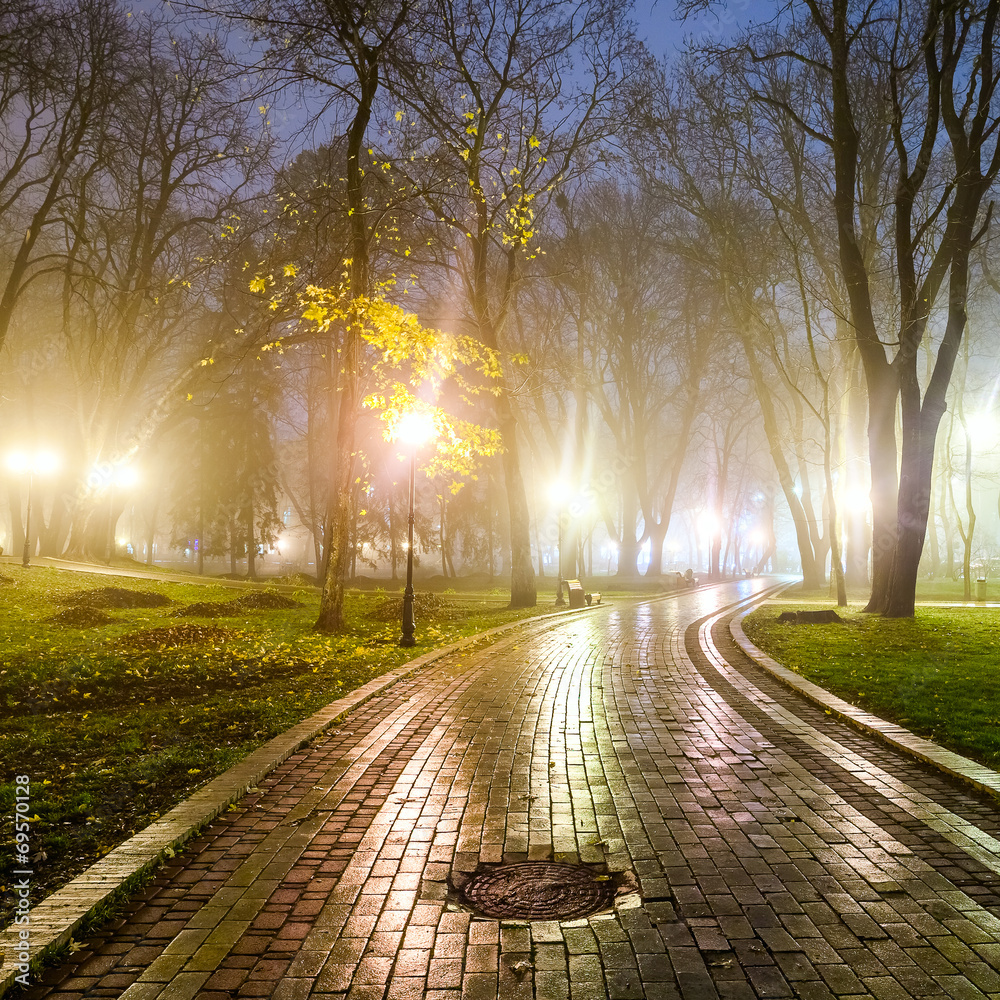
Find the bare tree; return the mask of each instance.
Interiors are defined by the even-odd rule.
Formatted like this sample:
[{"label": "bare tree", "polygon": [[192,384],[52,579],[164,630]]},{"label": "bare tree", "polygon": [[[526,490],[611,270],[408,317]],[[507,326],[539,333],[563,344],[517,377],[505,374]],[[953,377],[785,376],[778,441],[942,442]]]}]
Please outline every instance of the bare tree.
[{"label": "bare tree", "polygon": [[[486,6],[473,0],[436,0],[427,8],[427,31],[411,40],[409,58],[395,61],[390,85],[399,109],[386,124],[396,140],[394,166],[412,180],[435,219],[449,229],[450,267],[461,288],[461,311],[472,332],[486,347],[505,356],[507,323],[523,260],[541,252],[538,225],[554,191],[578,172],[615,126],[615,99],[638,48],[631,50],[629,30],[613,3],[575,0],[507,0]],[[506,365],[504,381],[495,398],[495,418],[503,440],[503,466],[510,522],[512,607],[534,606],[536,591],[531,559],[529,510],[523,476],[517,412],[511,398],[517,377]]]},{"label": "bare tree", "polygon": [[87,171],[102,160],[105,130],[110,127],[126,76],[127,34],[124,9],[114,0],[78,0],[71,4],[23,3],[5,4],[0,14],[0,217],[6,237],[0,256],[0,348],[5,343],[18,301],[33,280],[44,273],[50,227],[61,218],[61,201],[74,174]]},{"label": "bare tree", "polygon": [[[839,264],[850,307],[850,319],[864,366],[869,405],[869,443],[873,480],[873,584],[868,609],[894,617],[912,616],[917,572],[927,526],[936,435],[966,322],[971,253],[984,232],[983,201],[1000,169],[996,62],[997,0],[958,5],[945,0],[928,0],[918,6],[876,2],[858,8],[847,0],[807,0],[793,8],[787,30],[753,32],[742,49],[751,66],[795,63],[826,82],[830,101],[806,107],[796,91],[774,89],[765,74],[752,75],[751,98],[779,109],[832,158],[833,205],[837,221]],[[868,125],[888,133],[887,153],[892,163],[892,225],[882,238],[891,246],[896,284],[889,314],[879,311],[879,281],[864,250],[863,207],[859,200],[859,177],[864,170],[865,130]],[[918,350],[947,281],[946,320],[929,380],[922,387],[917,367]],[[902,435],[898,485],[895,422],[897,399],[901,407]],[[865,103],[865,95],[881,94],[881,101]]]}]

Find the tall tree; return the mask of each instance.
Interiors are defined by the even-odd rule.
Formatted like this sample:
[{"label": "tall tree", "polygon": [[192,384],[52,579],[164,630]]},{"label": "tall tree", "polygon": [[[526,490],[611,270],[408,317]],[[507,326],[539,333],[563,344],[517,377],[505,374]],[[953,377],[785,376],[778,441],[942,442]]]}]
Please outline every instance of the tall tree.
[{"label": "tall tree", "polygon": [[[264,62],[277,73],[277,86],[298,83],[319,96],[324,112],[329,111],[345,136],[343,164],[351,254],[346,260],[351,297],[357,302],[356,315],[345,322],[336,405],[336,462],[325,530],[325,565],[320,611],[315,627],[322,631],[338,631],[343,625],[344,588],[351,561],[350,537],[356,466],[356,426],[361,403],[362,332],[364,300],[372,294],[371,246],[374,238],[373,209],[366,195],[364,178],[368,157],[368,129],[379,92],[384,65],[410,17],[410,0],[280,0],[258,6],[248,15],[236,4],[230,11],[231,16],[250,22],[255,31],[262,31],[270,44]],[[328,285],[336,279],[329,273],[314,279]]]},{"label": "tall tree", "polygon": [[663,548],[692,431],[702,407],[702,382],[709,364],[714,317],[697,305],[699,274],[669,249],[676,223],[670,202],[647,181],[631,177],[627,182],[590,184],[563,212],[566,235],[549,256],[567,311],[573,316],[580,360],[575,376],[583,392],[611,434],[620,467],[615,486],[623,509],[620,533],[614,525],[606,498],[601,503],[610,532],[619,546],[618,575],[636,576],[639,551],[648,543],[650,558],[647,575],[661,573]]},{"label": "tall tree", "polygon": [[[386,125],[395,140],[393,164],[413,182],[436,220],[448,229],[449,267],[461,286],[461,312],[474,335],[489,349],[506,356],[505,332],[523,259],[540,253],[539,219],[557,187],[583,168],[618,123],[617,95],[639,49],[617,5],[606,0],[503,0],[491,5],[472,0],[432,0],[426,10],[426,31],[407,39],[409,57],[394,63],[390,84],[398,109]],[[524,481],[515,397],[516,374],[506,365],[504,382],[495,397],[495,419],[503,441],[502,461],[510,522],[511,566],[511,607],[534,606],[536,591],[530,548],[530,517]]]},{"label": "tall tree", "polygon": [[0,147],[0,221],[4,235],[0,239],[0,348],[6,340],[17,304],[34,278],[44,272],[39,259],[48,257],[46,238],[53,224],[64,218],[60,208],[71,178],[100,164],[105,149],[103,138],[113,119],[126,80],[127,33],[123,8],[114,0],[76,0],[70,4],[15,2],[0,8],[0,130],[5,135]]},{"label": "tall tree", "polygon": [[[966,323],[971,253],[984,233],[983,201],[1000,170],[998,83],[996,63],[998,0],[958,3],[947,0],[927,0],[919,5],[876,2],[860,5],[847,0],[806,0],[793,6],[786,28],[752,31],[741,49],[748,59],[751,99],[781,109],[817,146],[828,151],[833,163],[833,205],[837,222],[839,264],[850,308],[850,319],[864,368],[869,404],[869,444],[873,481],[873,582],[867,609],[900,618],[913,615],[917,571],[926,533],[936,436]],[[859,179],[865,169],[866,139],[871,129],[888,131],[887,155],[891,158],[891,225],[883,235],[894,264],[895,287],[887,310],[878,273],[865,253]],[[830,101],[807,106],[800,101],[801,91],[772,87],[773,79],[755,67],[794,63],[825,82]],[[933,310],[939,307],[946,316],[929,379],[922,386],[916,362]],[[900,406],[902,433],[897,484],[896,401]]]}]

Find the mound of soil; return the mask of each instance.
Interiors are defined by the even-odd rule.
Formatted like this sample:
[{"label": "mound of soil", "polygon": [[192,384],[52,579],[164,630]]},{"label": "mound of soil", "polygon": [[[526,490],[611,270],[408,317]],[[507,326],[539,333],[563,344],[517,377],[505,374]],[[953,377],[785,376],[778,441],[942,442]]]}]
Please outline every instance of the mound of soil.
[{"label": "mound of soil", "polygon": [[844,623],[844,619],[831,609],[811,611],[783,612],[776,617],[778,622],[799,624],[808,623]]},{"label": "mound of soil", "polygon": [[160,593],[139,591],[110,586],[88,590],[78,591],[61,598],[60,602],[78,607],[99,608],[145,608],[158,607],[173,603],[171,599]]},{"label": "mound of soil", "polygon": [[117,644],[120,648],[130,651],[135,651],[200,644],[225,640],[229,634],[227,629],[216,626],[187,623],[171,626],[144,630],[122,637]]},{"label": "mound of soil", "polygon": [[[403,597],[387,597],[373,603],[366,613],[366,617],[382,622],[392,622],[401,620],[403,605]],[[444,607],[448,602],[430,593],[414,594],[414,617],[429,617]]]},{"label": "mound of soil", "polygon": [[70,627],[87,628],[100,626],[115,622],[114,618],[93,607],[83,606],[69,607],[45,620],[50,623]]},{"label": "mound of soil", "polygon": [[300,606],[299,602],[284,596],[274,590],[269,589],[262,591],[251,591],[244,594],[230,603],[239,610],[264,610],[287,609]]},{"label": "mound of soil", "polygon": [[181,608],[172,613],[174,617],[207,617],[212,618],[236,614],[235,602],[198,602]]},{"label": "mound of soil", "polygon": [[236,599],[225,602],[198,602],[177,610],[173,615],[179,617],[216,617],[237,615],[247,611],[285,609],[302,606],[298,602],[283,596],[272,589],[258,592],[249,592]]}]

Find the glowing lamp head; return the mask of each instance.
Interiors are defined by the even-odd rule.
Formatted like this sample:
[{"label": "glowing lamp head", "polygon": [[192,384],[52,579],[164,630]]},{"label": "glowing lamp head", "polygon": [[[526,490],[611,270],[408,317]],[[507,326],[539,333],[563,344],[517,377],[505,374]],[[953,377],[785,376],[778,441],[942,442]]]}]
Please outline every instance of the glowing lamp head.
[{"label": "glowing lamp head", "polygon": [[870,497],[868,492],[861,486],[853,486],[847,488],[843,495],[842,504],[844,509],[851,513],[861,513],[869,509],[870,505]]},{"label": "glowing lamp head", "polygon": [[722,526],[718,518],[712,511],[704,510],[698,516],[697,521],[699,530],[711,538],[716,538],[720,536],[722,532]]},{"label": "glowing lamp head", "polygon": [[548,489],[548,497],[551,503],[558,505],[566,504],[570,497],[570,490],[564,482],[560,481],[556,481],[551,484]]},{"label": "glowing lamp head", "polygon": [[115,471],[113,479],[115,486],[127,488],[135,485],[138,481],[139,476],[137,470],[131,466],[126,465],[118,467]]},{"label": "glowing lamp head", "polygon": [[44,475],[51,474],[57,471],[60,465],[59,456],[51,451],[41,451],[34,456],[33,467],[33,472]]},{"label": "glowing lamp head", "polygon": [[60,463],[59,457],[54,452],[43,450],[30,455],[20,451],[9,454],[6,461],[7,468],[16,474],[30,473],[36,475],[46,475],[51,474],[58,470]]},{"label": "glowing lamp head", "polygon": [[996,445],[998,436],[997,420],[993,413],[988,411],[982,411],[966,417],[966,432],[973,443],[978,449],[988,449]]},{"label": "glowing lamp head", "polygon": [[416,447],[428,441],[434,434],[434,421],[429,414],[418,411],[409,411],[403,415],[396,425],[393,436],[395,440]]}]

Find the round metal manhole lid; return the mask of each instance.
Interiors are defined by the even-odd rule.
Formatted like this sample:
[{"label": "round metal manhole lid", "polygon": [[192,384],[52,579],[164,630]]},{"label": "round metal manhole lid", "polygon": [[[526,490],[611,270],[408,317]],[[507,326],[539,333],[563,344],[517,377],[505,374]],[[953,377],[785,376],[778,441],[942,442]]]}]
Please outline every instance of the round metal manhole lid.
[{"label": "round metal manhole lid", "polygon": [[461,888],[460,895],[469,907],[488,917],[536,920],[565,920],[588,916],[612,906],[616,895],[616,886],[613,878],[586,866],[555,862],[525,862],[500,866],[476,874]]}]

